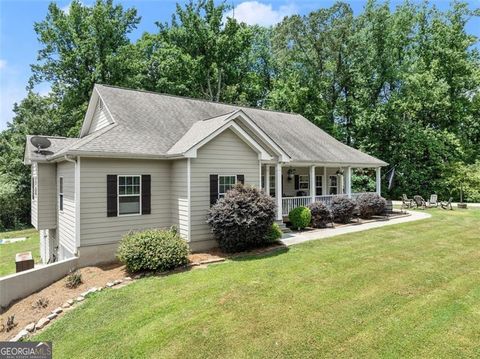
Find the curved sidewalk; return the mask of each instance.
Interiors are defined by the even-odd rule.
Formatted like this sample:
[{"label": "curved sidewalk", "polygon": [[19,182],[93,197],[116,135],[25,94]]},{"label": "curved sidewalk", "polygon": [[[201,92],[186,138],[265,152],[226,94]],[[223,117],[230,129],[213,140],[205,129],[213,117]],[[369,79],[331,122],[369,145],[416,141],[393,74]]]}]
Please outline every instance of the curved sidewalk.
[{"label": "curved sidewalk", "polygon": [[333,228],[319,229],[303,232],[297,232],[287,233],[283,235],[281,242],[288,246],[314,240],[327,238],[344,234],[353,233],[386,226],[426,219],[430,218],[432,215],[426,212],[412,211],[406,211],[411,215],[407,216],[383,221],[372,222],[363,224],[346,226],[338,228]]}]

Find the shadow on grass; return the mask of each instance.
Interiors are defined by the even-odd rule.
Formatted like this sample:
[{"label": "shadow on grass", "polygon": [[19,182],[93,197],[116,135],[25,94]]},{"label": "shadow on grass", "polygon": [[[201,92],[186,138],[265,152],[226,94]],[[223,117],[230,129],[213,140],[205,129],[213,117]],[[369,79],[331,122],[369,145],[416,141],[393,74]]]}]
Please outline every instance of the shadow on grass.
[{"label": "shadow on grass", "polygon": [[251,251],[232,255],[229,259],[233,261],[249,261],[262,259],[282,255],[288,252],[289,248],[283,244],[279,244],[274,247],[261,248]]}]

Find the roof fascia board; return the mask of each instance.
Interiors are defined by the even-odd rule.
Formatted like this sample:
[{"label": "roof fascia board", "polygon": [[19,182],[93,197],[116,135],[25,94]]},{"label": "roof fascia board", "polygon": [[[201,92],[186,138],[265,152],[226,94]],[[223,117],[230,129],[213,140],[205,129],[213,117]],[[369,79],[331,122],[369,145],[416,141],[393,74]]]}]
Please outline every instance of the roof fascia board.
[{"label": "roof fascia board", "polygon": [[58,157],[52,158],[44,162],[60,162],[64,160],[64,155],[73,156],[77,156],[93,158],[109,158],[132,159],[146,159],[161,160],[184,159],[185,157],[181,155],[164,156],[145,154],[133,154],[116,152],[114,153],[110,152],[78,151],[73,150],[63,154],[63,157]]},{"label": "roof fascia board", "polygon": [[209,142],[222,133],[226,130],[230,129],[241,139],[255,151],[259,154],[259,160],[272,160],[272,156],[270,156],[266,150],[259,144],[239,126],[234,121],[229,121],[201,141],[195,145],[190,149],[184,153],[184,156],[188,158],[197,158],[197,150],[207,143]]},{"label": "roof fascia board", "polygon": [[366,168],[370,168],[383,167],[388,166],[388,163],[383,162],[381,163],[376,164],[368,163],[354,163],[326,162],[304,161],[293,161],[288,164],[290,166],[303,166],[307,167],[312,165],[320,167],[343,167]]}]

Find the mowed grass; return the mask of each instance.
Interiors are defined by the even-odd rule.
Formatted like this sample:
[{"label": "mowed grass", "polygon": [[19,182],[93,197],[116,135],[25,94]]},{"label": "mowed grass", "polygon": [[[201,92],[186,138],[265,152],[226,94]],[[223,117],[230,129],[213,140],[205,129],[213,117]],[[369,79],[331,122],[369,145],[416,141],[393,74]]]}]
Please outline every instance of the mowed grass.
[{"label": "mowed grass", "polygon": [[18,231],[0,232],[0,239],[9,238],[27,237],[26,241],[4,244],[0,244],[0,276],[4,276],[10,274],[15,273],[16,270],[15,265],[15,257],[16,253],[31,251],[34,259],[35,263],[40,262],[40,249],[39,234],[37,230],[32,228]]},{"label": "mowed grass", "polygon": [[303,358],[334,357],[396,358],[401,357],[437,358],[480,357],[480,210],[464,211],[428,210],[434,215],[431,219],[398,225],[311,242],[291,247],[288,251],[264,256],[250,257],[163,277],[149,277],[123,288],[98,293],[32,340],[53,341],[54,358],[196,358],[289,357]]}]

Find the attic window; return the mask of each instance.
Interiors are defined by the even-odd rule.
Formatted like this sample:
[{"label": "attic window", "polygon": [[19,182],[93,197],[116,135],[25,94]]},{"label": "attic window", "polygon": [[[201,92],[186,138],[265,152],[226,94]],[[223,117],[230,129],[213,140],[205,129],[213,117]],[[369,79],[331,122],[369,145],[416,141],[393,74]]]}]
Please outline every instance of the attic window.
[{"label": "attic window", "polygon": [[100,110],[104,109],[103,108],[103,101],[101,100],[100,99],[98,105]]}]

